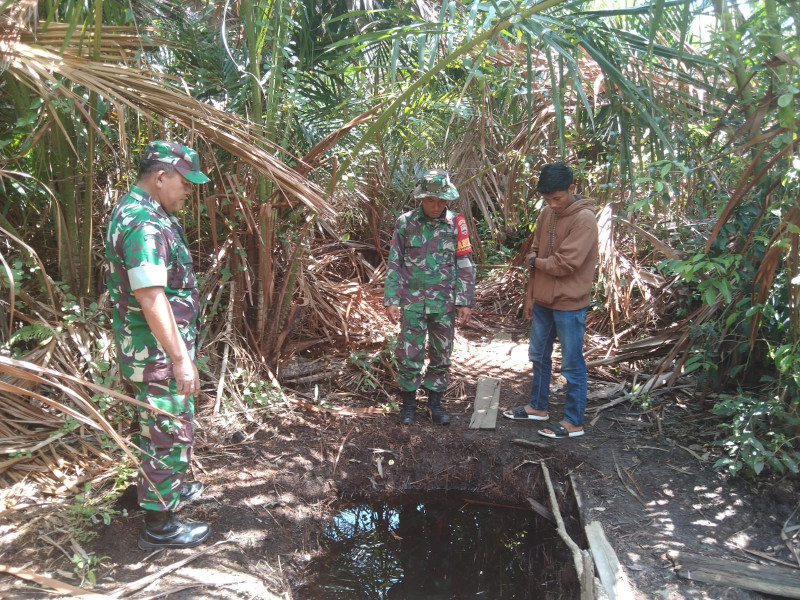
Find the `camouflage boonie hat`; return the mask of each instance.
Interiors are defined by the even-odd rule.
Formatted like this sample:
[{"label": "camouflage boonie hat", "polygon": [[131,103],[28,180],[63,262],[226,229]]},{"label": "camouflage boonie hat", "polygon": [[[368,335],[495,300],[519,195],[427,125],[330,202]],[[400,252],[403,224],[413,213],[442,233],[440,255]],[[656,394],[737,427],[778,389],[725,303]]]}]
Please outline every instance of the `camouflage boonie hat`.
[{"label": "camouflage boonie hat", "polygon": [[142,159],[151,160],[173,165],[177,171],[189,181],[196,184],[208,183],[210,180],[200,169],[199,156],[197,152],[176,142],[169,142],[161,140],[157,140],[149,143],[146,147]]},{"label": "camouflage boonie hat", "polygon": [[425,173],[419,180],[414,190],[413,194],[414,198],[432,197],[437,197],[447,201],[455,200],[459,198],[459,193],[457,189],[450,181],[447,171],[437,169],[433,169]]}]

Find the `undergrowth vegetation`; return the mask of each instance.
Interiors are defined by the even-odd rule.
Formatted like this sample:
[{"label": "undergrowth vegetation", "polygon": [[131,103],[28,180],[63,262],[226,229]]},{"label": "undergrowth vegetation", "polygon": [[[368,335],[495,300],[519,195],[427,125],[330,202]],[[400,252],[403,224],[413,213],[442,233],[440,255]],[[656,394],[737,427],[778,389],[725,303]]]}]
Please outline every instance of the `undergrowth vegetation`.
[{"label": "undergrowth vegetation", "polygon": [[[180,217],[202,276],[201,366],[205,409],[211,417],[258,407],[266,414],[286,401],[287,364],[307,352],[344,352],[348,374],[343,385],[392,409],[393,349],[377,299],[394,219],[412,206],[407,194],[421,168],[448,168],[462,195],[453,208],[467,215],[476,261],[498,283],[480,298],[510,314],[522,291],[506,274],[521,266],[539,208],[534,175],[542,164],[563,158],[577,167],[579,191],[598,200],[602,263],[593,304],[597,325],[619,358],[618,368],[674,380],[689,375],[697,379],[696,397],[713,399],[715,413],[725,418],[722,467],[733,474],[797,471],[800,464],[800,273],[798,266],[800,159],[797,153],[799,18],[795,4],[773,0],[667,3],[601,11],[593,2],[390,4],[349,11],[340,2],[317,7],[297,0],[133,3],[111,0],[103,2],[50,1],[0,4],[9,43],[0,48],[0,322],[4,375],[0,411],[23,399],[30,417],[42,423],[32,437],[9,420],[0,433],[7,460],[0,474],[9,485],[26,477],[12,468],[36,460],[48,439],[90,439],[100,452],[86,462],[104,462],[116,445],[135,451],[124,429],[132,413],[119,391],[102,262],[102,234],[109,209],[134,179],[136,158],[147,141],[157,137],[188,140],[200,150],[213,182],[198,190]],[[647,351],[625,352],[626,344],[654,340]],[[65,486],[38,475],[40,484],[58,491]],[[79,469],[70,474],[73,487],[88,475]],[[320,407],[332,404],[312,394]]]}]

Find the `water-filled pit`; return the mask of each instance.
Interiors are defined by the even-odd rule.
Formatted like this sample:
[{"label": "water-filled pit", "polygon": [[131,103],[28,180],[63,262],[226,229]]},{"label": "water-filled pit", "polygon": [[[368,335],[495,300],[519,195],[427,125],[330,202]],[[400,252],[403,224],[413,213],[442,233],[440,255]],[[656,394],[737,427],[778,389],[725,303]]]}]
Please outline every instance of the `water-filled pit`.
[{"label": "water-filled pit", "polygon": [[549,599],[574,598],[577,588],[569,552],[552,525],[529,510],[478,503],[459,497],[428,494],[424,497],[406,497],[388,501],[341,504],[332,519],[325,525],[320,543],[320,554],[308,564],[305,583],[293,593],[297,600],[373,600]]}]

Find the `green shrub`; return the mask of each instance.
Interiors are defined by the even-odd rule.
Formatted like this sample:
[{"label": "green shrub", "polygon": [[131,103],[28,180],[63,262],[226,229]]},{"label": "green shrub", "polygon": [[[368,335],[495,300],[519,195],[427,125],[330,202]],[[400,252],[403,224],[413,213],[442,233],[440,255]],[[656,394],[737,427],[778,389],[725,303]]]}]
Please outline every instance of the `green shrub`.
[{"label": "green shrub", "polygon": [[119,513],[110,507],[116,496],[112,495],[105,495],[99,499],[89,499],[89,495],[91,484],[87,482],[84,487],[84,493],[76,495],[74,503],[66,507],[67,519],[75,539],[80,542],[89,542],[98,534],[94,527],[102,521],[106,526],[110,524],[112,516]]},{"label": "green shrub", "polygon": [[742,394],[721,395],[713,410],[714,414],[730,418],[727,422],[722,423],[718,426],[725,430],[727,437],[716,444],[724,448],[727,455],[716,462],[715,468],[725,469],[732,474],[743,472],[750,475],[759,475],[767,465],[779,473],[787,471],[798,473],[800,462],[800,453],[794,449],[800,420],[797,416],[798,402],[791,404],[791,412],[787,410],[783,401],[777,397],[765,400]]}]

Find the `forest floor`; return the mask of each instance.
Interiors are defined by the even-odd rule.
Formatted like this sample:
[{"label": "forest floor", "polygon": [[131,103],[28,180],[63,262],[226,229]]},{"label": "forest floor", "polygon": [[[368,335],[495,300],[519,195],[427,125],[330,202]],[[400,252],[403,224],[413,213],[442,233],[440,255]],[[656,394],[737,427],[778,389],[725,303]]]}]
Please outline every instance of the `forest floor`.
[{"label": "forest floor", "polygon": [[[500,410],[526,403],[531,385],[525,333],[499,334],[493,339],[457,338],[452,385],[444,403],[453,420],[449,427],[434,427],[420,409],[415,426],[400,427],[394,414],[371,417],[346,417],[297,409],[279,411],[231,435],[230,427],[200,427],[193,474],[207,486],[202,498],[180,509],[180,516],[212,523],[211,546],[151,553],[137,549],[137,535],[143,519],[128,495],[118,505],[127,512],[99,528],[99,536],[83,548],[106,559],[96,569],[96,592],[114,597],[196,599],[285,598],[304,585],[306,564],[318,553],[324,525],[340,500],[351,498],[383,499],[404,491],[451,493],[505,505],[527,506],[528,497],[550,506],[539,461],[548,464],[567,526],[580,545],[583,541],[569,476],[578,479],[585,517],[601,522],[638,599],[748,599],[765,597],[739,588],[691,582],[676,575],[667,553],[676,550],[739,561],[754,561],[748,550],[762,552],[791,563],[791,554],[781,540],[781,530],[800,497],[797,479],[779,479],[757,485],[722,475],[711,467],[720,450],[711,444],[717,434],[715,418],[698,403],[668,392],[657,397],[647,410],[627,402],[596,412],[609,398],[602,395],[612,382],[591,379],[589,401],[585,436],[566,440],[549,440],[535,434],[539,424],[498,418],[496,430],[469,430],[476,382],[481,375],[501,378]],[[38,571],[64,581],[72,566],[43,536],[49,519],[39,519],[35,503],[29,510],[0,512],[0,519],[28,525],[25,535],[3,535],[0,562]],[[0,578],[0,596],[7,598],[46,598],[50,593],[6,574]],[[138,591],[123,586],[193,556],[192,562],[158,577]],[[550,414],[560,418],[563,407],[563,379],[554,377]],[[575,597],[552,589],[539,596],[550,599]],[[540,445],[525,448],[512,440],[525,439]],[[52,566],[60,558],[61,570]]]}]

